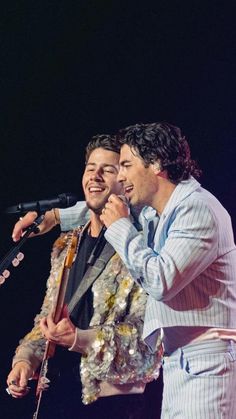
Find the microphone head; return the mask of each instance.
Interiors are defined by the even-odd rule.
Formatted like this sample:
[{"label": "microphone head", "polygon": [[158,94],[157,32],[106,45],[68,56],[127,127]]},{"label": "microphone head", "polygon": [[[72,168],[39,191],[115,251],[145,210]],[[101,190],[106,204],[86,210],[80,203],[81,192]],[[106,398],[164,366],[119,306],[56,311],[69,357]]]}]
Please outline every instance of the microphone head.
[{"label": "microphone head", "polygon": [[63,193],[61,194],[60,194],[56,197],[49,199],[44,200],[40,200],[32,202],[22,203],[6,208],[5,212],[9,214],[18,214],[22,215],[25,214],[30,211],[35,211],[39,214],[41,214],[52,209],[53,208],[67,208],[75,205],[78,199],[76,195],[71,193]]},{"label": "microphone head", "polygon": [[128,208],[129,206],[129,202],[128,198],[124,195],[117,195],[119,199],[120,199],[124,202],[123,203],[127,205]]},{"label": "microphone head", "polygon": [[59,194],[58,197],[60,202],[58,206],[58,208],[67,208],[75,205],[78,200],[78,198],[75,194],[69,193],[61,193],[63,194]]},{"label": "microphone head", "polygon": [[127,196],[122,195],[118,195],[118,198],[127,206],[128,210],[128,214],[130,215],[130,209],[129,200],[125,197]]}]

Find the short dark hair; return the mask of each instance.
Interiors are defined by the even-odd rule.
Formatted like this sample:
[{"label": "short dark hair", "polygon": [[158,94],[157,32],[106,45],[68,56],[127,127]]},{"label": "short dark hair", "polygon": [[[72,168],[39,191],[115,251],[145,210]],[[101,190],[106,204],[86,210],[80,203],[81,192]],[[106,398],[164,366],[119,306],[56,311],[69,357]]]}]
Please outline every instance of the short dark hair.
[{"label": "short dark hair", "polygon": [[92,151],[98,148],[103,148],[103,149],[115,152],[119,154],[121,145],[119,140],[118,139],[115,135],[103,134],[100,134],[93,136],[89,142],[86,147],[85,156],[85,158],[86,164],[88,160]]},{"label": "short dark hair", "polygon": [[191,159],[189,146],[185,136],[182,135],[180,128],[165,122],[161,122],[159,123],[135,124],[119,131],[118,135],[120,144],[126,144],[130,146],[130,148],[137,152],[139,156],[147,167],[157,161],[159,161],[161,166],[161,170],[166,170],[170,181],[177,183],[188,178],[192,175],[197,178],[201,175],[201,171],[195,161]]}]

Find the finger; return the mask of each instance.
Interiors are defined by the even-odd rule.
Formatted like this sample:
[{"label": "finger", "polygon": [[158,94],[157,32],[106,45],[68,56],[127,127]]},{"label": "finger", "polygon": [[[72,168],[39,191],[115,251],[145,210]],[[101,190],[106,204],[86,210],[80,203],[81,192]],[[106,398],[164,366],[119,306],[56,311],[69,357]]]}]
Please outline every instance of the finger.
[{"label": "finger", "polygon": [[23,387],[25,388],[14,386],[9,386],[6,390],[8,394],[15,398],[19,398],[23,397],[28,394],[29,390],[30,392],[30,387]]},{"label": "finger", "polygon": [[12,238],[14,242],[18,241],[21,237],[23,232],[21,220],[20,220],[15,224],[12,234]]},{"label": "finger", "polygon": [[19,381],[16,377],[15,379],[9,377],[7,381],[8,387],[6,390],[8,394],[14,397],[21,397],[25,395],[29,392],[30,388],[30,387],[27,386],[28,382],[28,381],[25,377],[21,377],[23,378]]},{"label": "finger", "polygon": [[111,194],[108,199],[108,202],[113,202],[117,200],[118,199],[119,199],[117,195],[113,194]]},{"label": "finger", "polygon": [[113,203],[122,203],[120,202],[126,203],[126,198],[122,195],[118,195],[120,196],[113,194],[111,194],[108,199],[108,202]]},{"label": "finger", "polygon": [[54,329],[56,327],[56,323],[55,323],[53,318],[53,314],[54,313],[50,312],[47,317],[46,320],[47,318],[47,325],[48,329]]},{"label": "finger", "polygon": [[9,386],[8,388],[7,386],[6,391],[11,397],[18,398],[22,397],[22,394],[18,392],[15,392],[12,388],[11,390]]},{"label": "finger", "polygon": [[57,339],[57,326],[54,322],[52,317],[53,317],[52,313],[51,313],[46,317],[41,319],[40,324],[41,331],[44,338],[50,341],[56,341]]},{"label": "finger", "polygon": [[8,386],[13,385],[17,385],[19,384],[19,380],[18,378],[13,376],[9,376],[7,380],[7,384]]},{"label": "finger", "polygon": [[13,230],[12,235],[13,242],[14,241],[18,241],[21,237],[23,234],[23,230],[33,223],[33,222],[37,216],[37,213],[34,211],[30,212],[29,212],[16,223]]},{"label": "finger", "polygon": [[124,208],[122,209],[129,207],[129,202],[126,198],[125,196],[121,195],[117,196],[113,194],[113,195],[110,196],[106,205],[107,207],[111,209],[115,207],[114,206],[117,208]]},{"label": "finger", "polygon": [[28,378],[24,375],[26,374],[22,373],[19,383],[19,387],[23,388],[27,388],[28,380]]},{"label": "finger", "polygon": [[105,222],[104,213],[102,213],[99,217],[101,222],[103,222],[101,223],[105,225]]},{"label": "finger", "polygon": [[40,319],[40,326],[48,328],[47,327],[47,317],[44,317]]},{"label": "finger", "polygon": [[45,337],[47,332],[48,332],[47,318],[46,317],[41,319],[39,324],[41,331],[42,335]]}]

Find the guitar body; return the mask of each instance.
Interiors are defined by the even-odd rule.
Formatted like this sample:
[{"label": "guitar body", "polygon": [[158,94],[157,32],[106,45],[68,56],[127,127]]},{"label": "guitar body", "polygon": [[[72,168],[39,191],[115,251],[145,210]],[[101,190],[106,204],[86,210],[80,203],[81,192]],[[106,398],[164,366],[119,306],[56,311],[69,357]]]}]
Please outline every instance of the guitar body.
[{"label": "guitar body", "polygon": [[[59,283],[58,291],[55,306],[54,305],[53,320],[57,324],[61,317],[64,305],[65,295],[66,291],[71,267],[76,253],[78,237],[78,230],[75,230],[72,234],[71,241],[69,245],[62,269],[58,278],[57,279]],[[48,341],[46,341],[46,345],[42,362],[39,375],[38,382],[36,390],[36,396],[37,404],[33,419],[38,419],[43,392],[49,387],[50,380],[47,378],[48,366],[48,360],[53,357],[56,349],[56,344]]]}]

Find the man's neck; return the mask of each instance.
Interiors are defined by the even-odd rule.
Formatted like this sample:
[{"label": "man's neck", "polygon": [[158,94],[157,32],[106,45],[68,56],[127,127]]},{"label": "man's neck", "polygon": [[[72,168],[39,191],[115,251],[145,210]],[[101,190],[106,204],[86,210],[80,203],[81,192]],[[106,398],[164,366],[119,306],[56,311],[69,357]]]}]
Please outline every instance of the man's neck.
[{"label": "man's neck", "polygon": [[95,212],[90,211],[90,227],[89,232],[90,230],[90,235],[93,237],[98,237],[99,234],[101,230],[103,225],[100,220],[100,216],[99,215],[94,213]]},{"label": "man's neck", "polygon": [[174,184],[168,180],[166,180],[160,185],[159,190],[156,196],[153,200],[153,205],[152,205],[156,210],[159,215],[161,215],[165,207],[171,196],[177,185],[175,184]]}]

